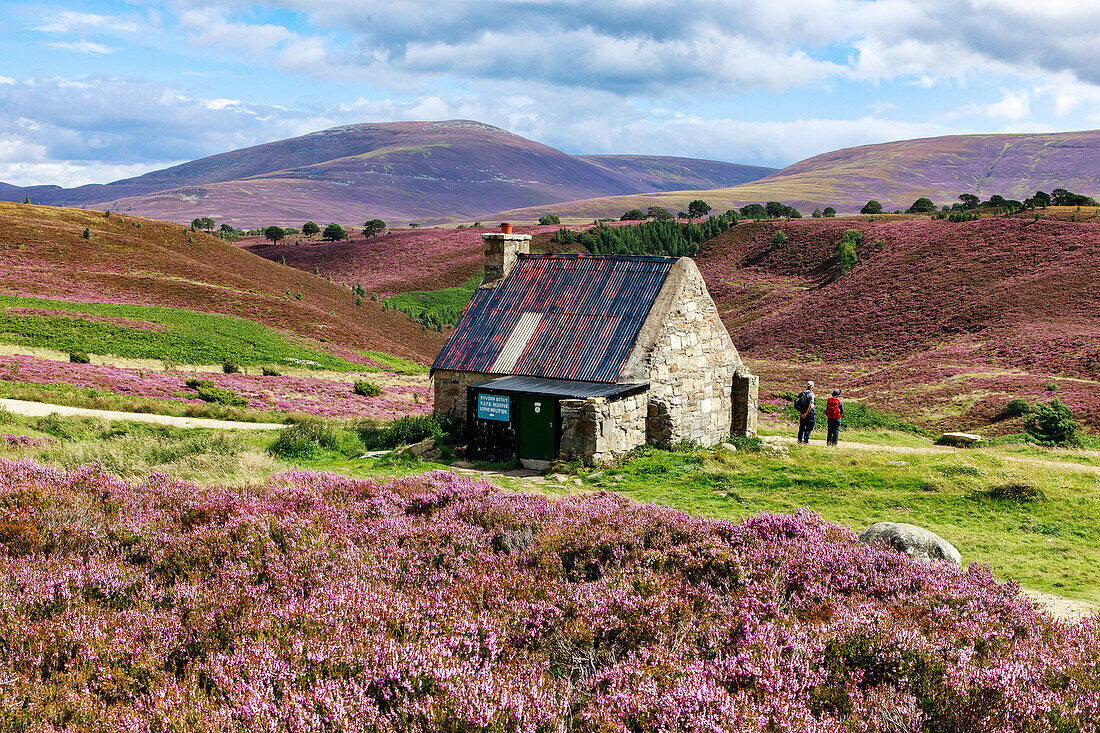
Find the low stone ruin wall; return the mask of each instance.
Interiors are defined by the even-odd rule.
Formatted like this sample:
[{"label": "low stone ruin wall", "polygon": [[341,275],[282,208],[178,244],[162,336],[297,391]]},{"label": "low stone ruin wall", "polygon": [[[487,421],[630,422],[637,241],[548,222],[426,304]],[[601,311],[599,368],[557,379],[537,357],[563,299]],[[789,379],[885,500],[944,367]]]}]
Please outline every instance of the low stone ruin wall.
[{"label": "low stone ruin wall", "polygon": [[599,465],[609,462],[646,442],[646,428],[648,401],[646,392],[609,402],[605,398],[599,397],[584,399],[564,399],[560,401],[562,429],[559,457],[564,460],[580,460],[589,465]]}]

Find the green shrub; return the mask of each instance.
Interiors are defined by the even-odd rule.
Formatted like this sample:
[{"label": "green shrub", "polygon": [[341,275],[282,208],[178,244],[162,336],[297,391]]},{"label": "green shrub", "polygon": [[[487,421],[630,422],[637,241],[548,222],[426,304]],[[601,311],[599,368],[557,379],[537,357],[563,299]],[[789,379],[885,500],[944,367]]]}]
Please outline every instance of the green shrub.
[{"label": "green shrub", "polygon": [[367,449],[378,450],[417,443],[430,437],[442,438],[446,433],[443,426],[431,416],[418,415],[400,417],[387,424],[368,419],[360,421],[356,426],[356,430],[363,444]]},{"label": "green shrub", "polygon": [[227,360],[222,364],[223,373],[230,374],[240,373],[240,366],[236,362]]},{"label": "green shrub", "polygon": [[776,230],[772,238],[772,242],[774,245],[781,246],[788,242],[788,236],[781,230]]},{"label": "green shrub", "polygon": [[291,460],[311,459],[317,457],[323,449],[340,450],[340,439],[336,430],[324,420],[313,418],[304,420],[281,431],[276,439],[269,447],[269,452],[278,457]]},{"label": "green shrub", "polygon": [[1009,483],[990,488],[984,493],[991,499],[998,501],[1017,503],[1029,503],[1045,501],[1047,497],[1042,490],[1029,484],[1021,483]]},{"label": "green shrub", "polygon": [[1030,413],[1031,409],[1030,405],[1025,399],[1019,398],[1014,398],[1008,402],[1001,414],[1001,418],[1005,419],[1022,416]]},{"label": "green shrub", "polygon": [[355,394],[366,397],[372,397],[380,395],[382,391],[379,385],[366,380],[356,380],[354,384],[354,388],[353,390]]},{"label": "green shrub", "polygon": [[281,372],[277,369],[273,367],[268,366],[264,366],[260,368],[263,376],[272,376],[276,377],[281,376]]},{"label": "green shrub", "polygon": [[62,440],[76,440],[87,436],[98,427],[102,427],[105,423],[97,418],[69,416],[63,417],[57,413],[52,413],[38,419],[32,423],[32,428]]},{"label": "green shrub", "polygon": [[69,362],[77,364],[90,364],[90,359],[87,353],[82,351],[74,351],[69,353]]},{"label": "green shrub", "polygon": [[557,215],[553,214],[547,214],[539,218],[538,223],[541,225],[560,225],[560,219]]},{"label": "green shrub", "polygon": [[1042,445],[1055,446],[1080,446],[1082,442],[1079,432],[1079,425],[1074,421],[1071,409],[1055,397],[1050,403],[1037,403],[1025,425],[1025,429],[1030,437]]},{"label": "green shrub", "polygon": [[842,238],[835,247],[833,260],[838,277],[850,271],[858,261],[857,246],[862,241],[862,234],[856,230],[847,230]]},{"label": "green shrub", "polygon": [[186,383],[187,387],[196,391],[199,398],[206,402],[235,407],[248,407],[248,399],[239,395],[232,390],[218,386],[210,380],[196,379],[189,379]]}]

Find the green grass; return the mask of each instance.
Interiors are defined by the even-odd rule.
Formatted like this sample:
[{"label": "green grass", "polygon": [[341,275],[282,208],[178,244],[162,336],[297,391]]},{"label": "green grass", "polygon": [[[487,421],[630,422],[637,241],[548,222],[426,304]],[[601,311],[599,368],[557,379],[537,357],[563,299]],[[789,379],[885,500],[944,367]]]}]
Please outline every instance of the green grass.
[{"label": "green grass", "polygon": [[473,276],[461,286],[432,291],[412,291],[393,296],[382,300],[385,306],[405,313],[413,320],[427,326],[451,327],[455,324],[482,280],[482,275],[478,274]]},{"label": "green grass", "polygon": [[[846,400],[844,404],[844,414],[841,423],[843,440],[843,431],[877,429],[919,435],[931,435],[928,431],[898,418],[893,415],[852,400]],[[826,404],[828,397],[817,397],[814,402],[818,428],[824,433]],[[799,415],[792,402],[782,408],[782,415],[789,420],[797,423]]]},{"label": "green grass", "polygon": [[[383,352],[366,350],[356,351],[374,362],[381,365],[385,370],[398,374],[404,374],[409,375],[426,373],[430,370],[428,366]],[[362,367],[359,371],[373,371],[366,367]]]},{"label": "green grass", "polygon": [[[362,368],[330,354],[295,343],[294,339],[248,319],[207,314],[180,308],[72,302],[0,295],[0,342],[30,347],[44,347],[62,351],[112,355],[124,358],[163,359],[182,364],[222,364],[228,360],[242,365],[291,364],[290,359],[315,362],[325,368],[340,371],[356,371]],[[93,316],[126,319],[151,324],[146,328],[59,314],[27,315],[7,312],[14,307],[60,310]]]},{"label": "green grass", "polygon": [[[876,445],[922,448],[933,446],[933,441],[928,437],[912,433],[873,427],[861,428],[854,428],[842,425],[840,436],[841,443],[862,443]],[[795,436],[797,428],[792,424],[788,425],[763,427],[758,431],[761,436],[772,435]],[[824,439],[826,434],[824,425],[819,421],[811,437],[815,439]]]}]

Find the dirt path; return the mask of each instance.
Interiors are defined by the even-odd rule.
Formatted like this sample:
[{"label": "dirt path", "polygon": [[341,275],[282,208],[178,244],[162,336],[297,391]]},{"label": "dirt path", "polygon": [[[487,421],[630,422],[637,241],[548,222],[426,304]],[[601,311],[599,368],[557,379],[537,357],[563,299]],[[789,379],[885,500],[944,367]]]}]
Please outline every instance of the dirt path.
[{"label": "dirt path", "polygon": [[1100,606],[1088,602],[1069,599],[1039,591],[1027,589],[1021,589],[1021,594],[1028,598],[1040,608],[1055,618],[1066,622],[1075,623],[1100,612]]},{"label": "dirt path", "polygon": [[46,416],[55,413],[59,415],[97,417],[109,420],[143,422],[186,428],[205,428],[247,430],[273,430],[282,428],[286,425],[270,423],[237,422],[209,419],[92,409],[10,399],[0,399],[0,407],[16,414],[31,416]]},{"label": "dirt path", "polygon": [[[887,452],[899,454],[922,455],[981,452],[982,448],[956,448],[944,446],[895,446],[875,444],[867,444],[841,441],[838,449]],[[1033,466],[1075,472],[1090,473],[1100,476],[1100,466],[1079,463],[1047,460],[1036,458],[997,455],[1000,460]],[[796,439],[789,436],[768,435],[761,438],[765,441],[775,444],[792,445],[797,443]],[[810,446],[827,447],[824,440],[811,439]]]}]

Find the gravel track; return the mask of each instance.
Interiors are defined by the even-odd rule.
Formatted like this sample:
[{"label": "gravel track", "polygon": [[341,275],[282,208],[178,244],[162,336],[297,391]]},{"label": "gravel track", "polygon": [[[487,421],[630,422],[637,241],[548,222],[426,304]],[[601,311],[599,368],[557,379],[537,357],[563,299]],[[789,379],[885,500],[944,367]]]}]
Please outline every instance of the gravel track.
[{"label": "gravel track", "polygon": [[239,422],[200,418],[184,417],[83,408],[45,403],[8,399],[0,399],[0,406],[13,413],[28,416],[46,416],[52,414],[75,416],[97,417],[109,420],[142,422],[186,428],[207,428],[241,430],[272,430],[284,428],[284,424],[268,423]]}]

